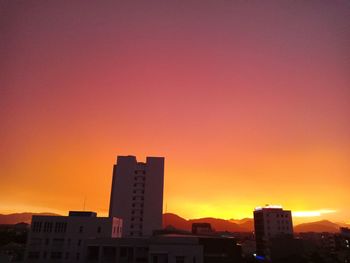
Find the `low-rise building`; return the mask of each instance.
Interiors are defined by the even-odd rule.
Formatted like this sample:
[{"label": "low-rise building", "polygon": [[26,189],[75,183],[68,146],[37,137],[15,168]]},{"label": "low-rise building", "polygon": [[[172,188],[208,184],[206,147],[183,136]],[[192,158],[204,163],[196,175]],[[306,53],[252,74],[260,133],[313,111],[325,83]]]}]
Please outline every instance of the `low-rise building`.
[{"label": "low-rise building", "polygon": [[97,238],[117,238],[122,236],[122,220],[114,217],[97,217],[95,212],[77,211],[71,211],[68,216],[33,216],[27,243],[25,258],[25,262],[84,262],[84,248],[87,240]]},{"label": "low-rise building", "polygon": [[86,262],[93,263],[110,263],[114,262],[131,263],[143,262],[154,263],[232,263],[241,262],[241,248],[237,245],[235,240],[231,238],[226,238],[210,236],[180,235],[166,235],[160,236],[134,238],[127,238],[113,239],[107,238],[101,239],[89,240],[86,247]]},{"label": "low-rise building", "polygon": [[193,223],[192,226],[192,234],[199,235],[209,235],[214,233],[214,232],[212,228],[210,223]]}]

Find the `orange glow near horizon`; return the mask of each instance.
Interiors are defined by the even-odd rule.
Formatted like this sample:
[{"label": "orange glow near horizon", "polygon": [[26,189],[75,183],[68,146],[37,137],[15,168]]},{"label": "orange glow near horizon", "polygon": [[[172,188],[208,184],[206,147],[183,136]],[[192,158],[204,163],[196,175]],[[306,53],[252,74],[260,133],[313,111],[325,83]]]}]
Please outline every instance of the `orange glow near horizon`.
[{"label": "orange glow near horizon", "polygon": [[296,221],[328,219],[338,222],[348,222],[350,218],[349,202],[350,166],[350,114],[349,35],[345,34],[350,25],[347,3],[316,1],[292,5],[285,2],[205,1],[133,3],[111,2],[95,6],[93,2],[86,1],[68,5],[64,2],[35,4],[31,1],[21,4],[10,2],[4,6],[5,14],[1,19],[4,25],[0,47],[4,54],[1,62],[0,128],[0,213],[25,212],[54,212],[65,215],[68,210],[81,210],[86,197],[86,209],[107,216],[113,166],[117,155],[135,155],[140,162],[147,156],[165,156],[164,212],[173,212],[185,218],[214,217],[226,219],[252,217],[254,208],[268,204],[279,204],[294,212]]}]

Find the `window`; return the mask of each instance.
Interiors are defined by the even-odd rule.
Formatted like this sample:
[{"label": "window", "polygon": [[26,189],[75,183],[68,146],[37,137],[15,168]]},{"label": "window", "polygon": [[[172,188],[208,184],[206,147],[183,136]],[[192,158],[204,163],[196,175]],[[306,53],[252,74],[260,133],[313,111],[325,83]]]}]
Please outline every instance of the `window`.
[{"label": "window", "polygon": [[76,245],[81,246],[81,240],[79,238],[78,243],[78,244]]},{"label": "window", "polygon": [[66,232],[67,224],[66,222],[56,222],[55,227],[55,231],[53,232],[58,233],[64,233]]},{"label": "window", "polygon": [[127,255],[127,248],[125,247],[121,247],[120,250],[120,257],[126,257]]},{"label": "window", "polygon": [[55,231],[53,232],[58,233],[60,229],[60,223],[56,222],[55,227]]},{"label": "window", "polygon": [[176,256],[175,260],[176,262],[177,263],[185,263],[185,257],[183,256]]},{"label": "window", "polygon": [[98,233],[101,233],[101,227],[99,226],[97,230]]},{"label": "window", "polygon": [[32,252],[28,252],[28,258],[31,259],[39,259],[40,255],[40,252],[36,251],[30,251]]},{"label": "window", "polygon": [[33,222],[32,229],[32,231],[36,233],[41,232],[41,230],[42,222]]},{"label": "window", "polygon": [[82,233],[83,231],[83,226],[80,226],[79,229],[79,233]]},{"label": "window", "polygon": [[54,251],[56,252],[51,252],[51,259],[61,259],[62,257],[62,252],[60,252]]},{"label": "window", "polygon": [[42,239],[38,238],[32,238],[30,244],[30,245],[34,246],[38,246],[41,245]]},{"label": "window", "polygon": [[55,247],[63,247],[64,243],[64,239],[62,238],[53,238],[52,241],[52,246]]},{"label": "window", "polygon": [[44,222],[43,232],[51,232],[52,230],[52,222]]}]

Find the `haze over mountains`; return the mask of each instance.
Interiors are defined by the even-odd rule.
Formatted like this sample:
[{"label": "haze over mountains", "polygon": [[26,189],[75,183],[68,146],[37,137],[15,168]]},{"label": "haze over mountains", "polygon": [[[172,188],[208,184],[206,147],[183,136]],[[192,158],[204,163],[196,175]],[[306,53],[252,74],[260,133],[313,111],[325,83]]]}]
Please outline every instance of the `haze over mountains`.
[{"label": "haze over mountains", "polygon": [[163,227],[169,226],[173,226],[175,228],[184,230],[191,231],[191,227],[192,223],[201,223],[203,222],[210,223],[212,227],[217,231],[241,232],[251,232],[253,229],[253,219],[247,219],[240,224],[240,220],[235,221],[213,218],[207,218],[193,219],[187,220],[175,214],[169,213],[165,213],[167,214],[163,214]]},{"label": "haze over mountains", "polygon": [[48,213],[42,212],[44,213],[39,213],[23,212],[25,213],[21,213],[5,214],[0,214],[0,224],[11,224],[24,223],[28,223],[28,225],[31,221],[31,217],[34,215],[58,215],[53,213]]},{"label": "haze over mountains", "polygon": [[[191,231],[191,227],[192,223],[199,223],[203,222],[210,223],[213,229],[217,231],[240,232],[252,232],[254,228],[254,223],[252,218],[248,218],[237,220],[232,219],[230,220],[221,219],[208,217],[209,218],[205,218],[193,219],[187,220],[175,214],[171,213],[164,213],[163,216],[163,227],[167,227],[170,226],[180,230]],[[350,225],[343,224],[339,224],[326,220],[300,224],[294,226],[294,232],[333,232],[331,233],[339,232],[339,227],[343,226],[350,227]],[[0,213],[0,224],[14,224],[23,222],[26,223],[30,223],[32,215],[59,215],[52,213],[33,213],[28,212],[24,213],[18,213],[5,215]]]}]

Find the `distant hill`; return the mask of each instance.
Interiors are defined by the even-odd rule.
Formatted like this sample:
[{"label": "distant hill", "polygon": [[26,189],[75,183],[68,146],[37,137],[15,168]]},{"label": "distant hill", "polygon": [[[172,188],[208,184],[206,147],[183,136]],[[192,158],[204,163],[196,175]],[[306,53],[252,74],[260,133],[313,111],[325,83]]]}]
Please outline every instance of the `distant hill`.
[{"label": "distant hill", "polygon": [[[213,229],[217,231],[240,232],[254,232],[254,223],[253,219],[249,218],[242,219],[238,220],[232,219],[229,220],[213,218],[210,217],[206,218],[193,219],[187,220],[175,214],[171,213],[164,213],[163,216],[163,227],[171,226],[176,229],[188,231],[192,231],[191,230],[192,223],[204,223],[202,222],[210,223]],[[329,232],[334,233],[339,232],[339,227],[341,226],[350,228],[350,225],[334,223],[330,221],[325,220],[315,222],[305,223],[294,226],[294,232]],[[5,215],[0,213],[0,224],[15,224],[23,222],[30,224],[33,215],[47,215],[58,216],[58,214],[50,213],[36,213],[27,212],[23,213],[17,213]]]},{"label": "distant hill", "polygon": [[[175,214],[167,213],[163,215],[163,227],[171,226],[177,229],[183,229],[181,230],[191,231],[191,227],[192,223],[200,223],[205,222],[210,223],[212,227],[217,231],[240,232],[254,232],[254,219],[248,218],[238,220],[232,219],[228,220],[212,218],[207,218],[193,219],[187,220]],[[301,232],[327,232],[334,233],[339,232],[339,226],[350,227],[350,225],[333,223],[332,221],[325,220],[315,222],[305,223],[294,226],[294,232],[298,233]]]},{"label": "distant hill", "polygon": [[166,213],[164,214],[163,215],[163,228],[170,226],[175,227],[173,228],[189,231],[191,231],[191,223],[190,223],[185,219],[175,214],[171,213]]},{"label": "distant hill", "polygon": [[232,220],[228,220],[213,218],[205,218],[193,219],[187,220],[175,214],[169,213],[165,213],[167,214],[163,214],[163,227],[171,226],[177,229],[183,229],[181,230],[191,231],[192,223],[210,223],[212,227],[217,231],[241,232],[249,232],[253,231],[253,223],[252,219],[243,220],[241,224],[232,222]]},{"label": "distant hill", "polygon": [[301,224],[294,226],[294,232],[327,232],[334,233],[339,232],[339,228],[340,226],[338,224],[331,222],[327,220],[324,220],[320,221]]},{"label": "distant hill", "polygon": [[217,231],[239,232],[250,232],[250,229],[248,229],[239,224],[231,222],[228,220],[213,218],[201,218],[199,219],[194,219],[188,220],[191,225],[193,224],[191,223],[202,223],[207,222],[205,223],[210,223],[212,227],[213,228]]},{"label": "distant hill", "polygon": [[16,213],[4,215],[5,214],[0,214],[0,224],[15,224],[23,222],[26,223],[30,224],[31,223],[31,219],[33,215],[56,215],[58,214],[50,213],[34,213],[26,212],[24,213]]},{"label": "distant hill", "polygon": [[251,218],[245,218],[241,219],[230,219],[229,221],[234,223],[241,224],[249,222],[249,223],[253,222],[253,219]]},{"label": "distant hill", "polygon": [[240,225],[241,227],[246,229],[250,231],[247,232],[253,232],[254,230],[254,220],[252,219],[248,219],[250,220],[245,220],[244,222],[240,223]]}]

